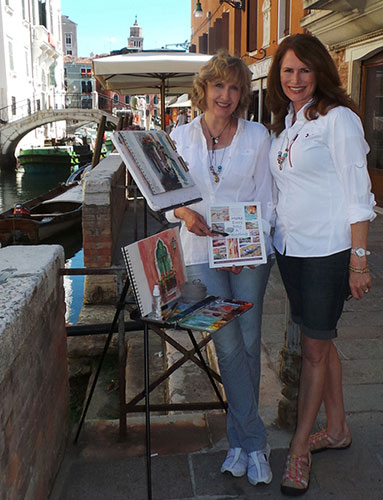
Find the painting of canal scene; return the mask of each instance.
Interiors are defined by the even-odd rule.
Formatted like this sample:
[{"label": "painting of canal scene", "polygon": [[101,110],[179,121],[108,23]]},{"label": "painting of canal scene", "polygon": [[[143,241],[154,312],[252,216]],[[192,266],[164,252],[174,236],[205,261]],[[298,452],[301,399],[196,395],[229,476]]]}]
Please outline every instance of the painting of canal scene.
[{"label": "painting of canal scene", "polygon": [[178,155],[174,144],[166,132],[159,130],[151,130],[149,131],[119,131],[114,133],[113,141],[133,178],[153,210],[165,209],[178,204],[185,204],[194,202],[200,198],[200,193],[191,176],[187,166],[182,157]]},{"label": "painting of canal scene", "polygon": [[226,267],[234,265],[238,266],[259,264],[266,262],[266,257],[263,232],[262,228],[261,207],[259,203],[253,202],[240,202],[229,204],[209,207],[207,219],[212,231],[218,233],[213,237],[209,239],[209,266],[213,268]]}]

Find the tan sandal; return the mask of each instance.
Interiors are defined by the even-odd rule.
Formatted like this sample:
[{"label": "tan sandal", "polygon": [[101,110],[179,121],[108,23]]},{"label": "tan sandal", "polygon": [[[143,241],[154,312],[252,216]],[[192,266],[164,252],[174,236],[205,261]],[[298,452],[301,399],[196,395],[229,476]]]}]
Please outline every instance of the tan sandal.
[{"label": "tan sandal", "polygon": [[310,477],[311,461],[311,452],[306,456],[297,456],[288,454],[285,464],[284,471],[281,482],[281,492],[286,495],[297,496],[303,494],[308,490]]},{"label": "tan sandal", "polygon": [[351,445],[352,441],[349,429],[345,437],[339,440],[337,440],[328,434],[326,429],[322,429],[322,430],[314,434],[310,435],[309,442],[309,448],[311,453],[316,453],[330,449],[339,450],[347,449]]}]

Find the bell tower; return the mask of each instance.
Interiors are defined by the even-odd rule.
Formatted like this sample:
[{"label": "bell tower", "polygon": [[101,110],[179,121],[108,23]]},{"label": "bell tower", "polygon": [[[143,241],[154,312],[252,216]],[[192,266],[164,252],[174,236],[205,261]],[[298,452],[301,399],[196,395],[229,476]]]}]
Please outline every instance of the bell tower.
[{"label": "bell tower", "polygon": [[137,52],[143,50],[143,45],[142,28],[138,25],[137,21],[137,17],[136,15],[134,25],[130,27],[130,35],[128,39],[128,41],[127,48]]}]

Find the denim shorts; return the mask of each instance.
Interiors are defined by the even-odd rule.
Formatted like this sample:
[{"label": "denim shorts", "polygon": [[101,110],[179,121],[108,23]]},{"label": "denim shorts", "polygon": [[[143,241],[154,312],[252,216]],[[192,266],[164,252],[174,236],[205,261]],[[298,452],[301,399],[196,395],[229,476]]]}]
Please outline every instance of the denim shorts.
[{"label": "denim shorts", "polygon": [[276,257],[281,276],[290,302],[292,319],[295,323],[300,324],[302,333],[311,339],[327,340],[337,337],[336,325],[342,313],[345,300],[350,293],[349,284],[349,273],[350,249],[335,254],[323,257],[311,257],[305,258],[282,255],[276,251]]}]

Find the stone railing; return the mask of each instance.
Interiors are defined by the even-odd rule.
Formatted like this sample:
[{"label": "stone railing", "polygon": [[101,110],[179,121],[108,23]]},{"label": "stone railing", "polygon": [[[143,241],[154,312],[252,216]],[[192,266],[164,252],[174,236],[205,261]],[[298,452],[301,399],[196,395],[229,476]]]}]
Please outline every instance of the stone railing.
[{"label": "stone railing", "polygon": [[[108,267],[112,265],[121,226],[124,217],[126,206],[126,169],[119,155],[112,153],[95,168],[86,174],[84,185],[82,225],[83,233],[84,267]],[[115,303],[117,294],[116,276],[97,276],[86,276],[84,298],[84,304]]]},{"label": "stone railing", "polygon": [[64,265],[64,255],[62,247],[55,245],[11,246],[0,249],[0,404],[0,498],[30,500],[48,498],[64,453],[69,429],[69,395],[64,291],[59,269]]}]

